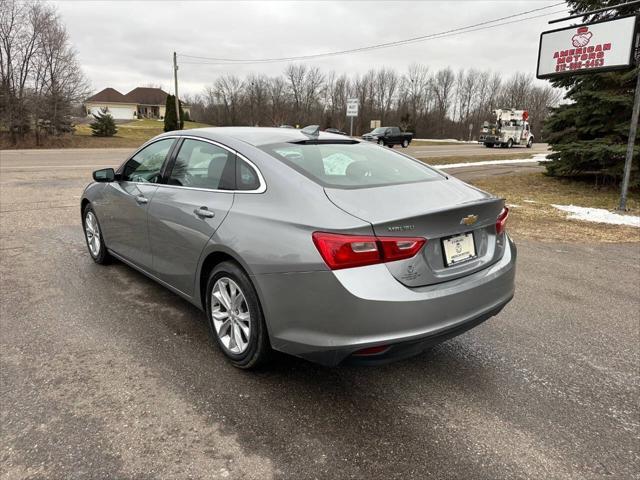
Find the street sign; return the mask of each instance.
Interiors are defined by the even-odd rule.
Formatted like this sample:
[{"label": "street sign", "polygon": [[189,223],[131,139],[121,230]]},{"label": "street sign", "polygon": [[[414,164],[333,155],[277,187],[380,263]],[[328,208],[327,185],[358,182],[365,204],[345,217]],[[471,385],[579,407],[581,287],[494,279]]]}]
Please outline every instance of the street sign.
[{"label": "street sign", "polygon": [[543,32],[540,37],[537,73],[537,78],[551,78],[586,73],[607,71],[628,68],[634,64],[634,46],[636,35],[637,16],[633,15],[610,20],[602,21]]},{"label": "street sign", "polygon": [[358,108],[359,104],[357,99],[348,99],[347,102],[346,116],[349,117],[357,117],[358,115]]}]

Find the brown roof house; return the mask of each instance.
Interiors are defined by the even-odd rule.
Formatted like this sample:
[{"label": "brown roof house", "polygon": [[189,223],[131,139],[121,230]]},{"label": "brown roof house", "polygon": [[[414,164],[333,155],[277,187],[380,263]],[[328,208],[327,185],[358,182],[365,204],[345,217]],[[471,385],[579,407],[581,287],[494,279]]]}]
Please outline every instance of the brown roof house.
[{"label": "brown roof house", "polygon": [[[164,119],[166,100],[168,94],[159,88],[143,87],[137,87],[125,95],[112,88],[108,87],[85,100],[84,104],[88,116],[97,113],[104,109],[116,120],[129,120],[146,118],[155,119]],[[190,113],[188,106],[183,103],[183,110]]]}]

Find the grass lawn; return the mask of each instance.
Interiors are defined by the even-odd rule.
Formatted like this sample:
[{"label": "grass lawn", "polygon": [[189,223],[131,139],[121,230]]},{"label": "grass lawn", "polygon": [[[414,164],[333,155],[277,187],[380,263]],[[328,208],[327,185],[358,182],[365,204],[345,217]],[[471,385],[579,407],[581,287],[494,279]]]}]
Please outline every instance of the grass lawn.
[{"label": "grass lawn", "polygon": [[[508,225],[509,230],[515,239],[528,238],[543,241],[572,242],[640,242],[640,229],[634,227],[596,223],[578,220],[568,220],[565,213],[554,208],[549,204],[572,205],[587,207],[603,208],[612,211],[617,207],[619,199],[619,187],[607,187],[595,188],[591,183],[548,177],[541,173],[529,173],[481,178],[471,183],[479,188],[505,198],[508,205],[512,205]],[[630,192],[628,203],[629,214],[640,215],[640,191]]]},{"label": "grass lawn", "polygon": [[[142,144],[151,138],[163,132],[164,122],[157,120],[143,119],[117,125],[118,131],[114,137],[102,138],[92,136],[90,126],[87,124],[78,125],[72,139],[73,147],[77,148],[105,147],[111,146],[116,147],[136,147]],[[184,122],[184,129],[190,129],[208,127],[209,125],[196,122]]]},{"label": "grass lawn", "polygon": [[[116,125],[119,133],[112,137],[92,137],[89,124],[78,124],[74,134],[61,137],[47,137],[41,146],[35,146],[35,139],[31,136],[17,145],[13,145],[0,138],[0,148],[13,149],[40,148],[136,148],[151,138],[163,132],[163,121],[142,119]],[[211,125],[195,122],[185,122],[184,129],[190,129],[206,127]]]}]

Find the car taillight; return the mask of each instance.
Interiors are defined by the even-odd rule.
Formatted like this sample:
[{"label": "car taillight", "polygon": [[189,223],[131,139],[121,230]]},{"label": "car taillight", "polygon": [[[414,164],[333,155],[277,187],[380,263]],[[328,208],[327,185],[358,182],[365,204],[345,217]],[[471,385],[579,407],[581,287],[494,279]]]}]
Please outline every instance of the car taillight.
[{"label": "car taillight", "polygon": [[423,238],[391,237],[381,237],[362,235],[348,235],[320,232],[314,232],[312,236],[314,243],[327,265],[333,270],[363,266],[399,260],[414,257],[427,241]]},{"label": "car taillight", "polygon": [[499,235],[503,233],[506,227],[506,223],[508,218],[509,212],[509,211],[508,207],[504,207],[497,219],[496,224],[496,231],[497,235]]}]

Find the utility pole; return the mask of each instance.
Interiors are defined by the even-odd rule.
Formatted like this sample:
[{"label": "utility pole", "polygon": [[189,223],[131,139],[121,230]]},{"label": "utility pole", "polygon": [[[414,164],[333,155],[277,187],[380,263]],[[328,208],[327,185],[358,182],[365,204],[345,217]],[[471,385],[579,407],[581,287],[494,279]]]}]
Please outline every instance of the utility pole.
[{"label": "utility pole", "polygon": [[640,111],[640,33],[636,39],[636,55],[635,53],[636,62],[637,78],[635,91],[634,102],[631,119],[630,128],[625,161],[620,201],[618,210],[622,211],[626,211],[626,204],[631,171],[634,149],[635,139],[637,130]]},{"label": "utility pole", "polygon": [[180,123],[181,121],[179,104],[178,83],[178,73],[177,56],[176,52],[173,52],[174,81],[175,99],[175,104],[176,114],[178,129],[180,129]]}]

